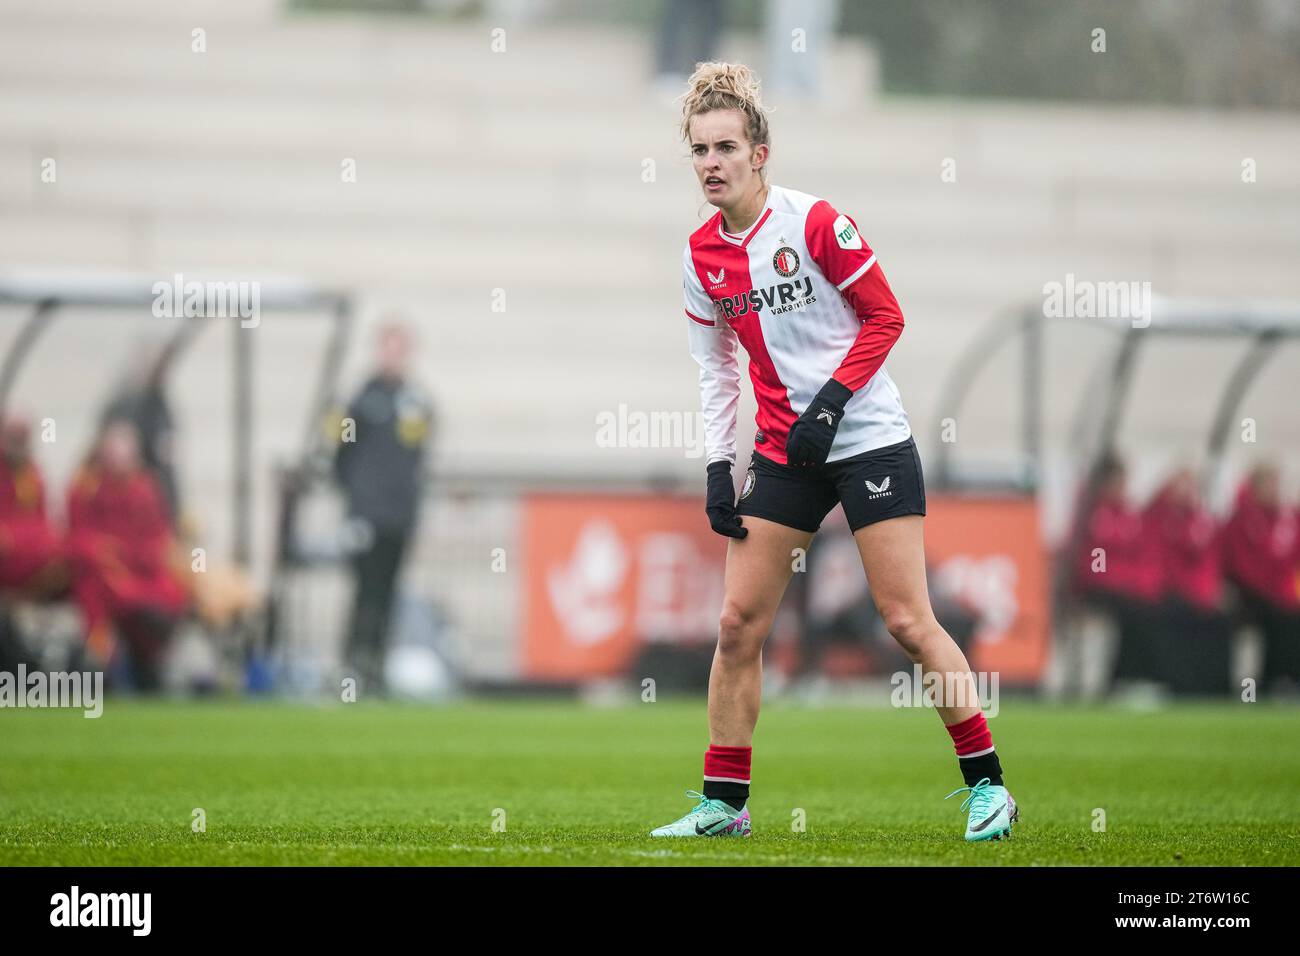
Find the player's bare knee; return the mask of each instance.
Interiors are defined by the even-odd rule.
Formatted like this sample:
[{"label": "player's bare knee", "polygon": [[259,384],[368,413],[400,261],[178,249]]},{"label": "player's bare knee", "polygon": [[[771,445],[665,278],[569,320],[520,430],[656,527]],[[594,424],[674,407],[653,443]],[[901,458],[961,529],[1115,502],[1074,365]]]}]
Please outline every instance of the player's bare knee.
[{"label": "player's bare knee", "polygon": [[932,626],[933,616],[906,606],[894,606],[881,609],[881,614],[887,630],[913,662],[918,661],[926,656],[927,646],[934,636],[936,629]]},{"label": "player's bare knee", "polygon": [[731,604],[725,604],[719,622],[718,651],[724,657],[739,662],[757,656],[761,648],[765,631],[760,615],[747,609]]}]

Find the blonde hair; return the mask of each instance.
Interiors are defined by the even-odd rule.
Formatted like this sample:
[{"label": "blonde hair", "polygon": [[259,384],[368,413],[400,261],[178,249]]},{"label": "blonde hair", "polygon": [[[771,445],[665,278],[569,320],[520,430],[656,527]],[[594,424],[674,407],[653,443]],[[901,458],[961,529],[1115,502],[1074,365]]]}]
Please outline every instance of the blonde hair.
[{"label": "blonde hair", "polygon": [[770,133],[766,113],[760,98],[760,83],[757,76],[745,65],[720,62],[699,62],[688,81],[688,90],[683,97],[681,132],[683,140],[690,142],[690,121],[694,116],[717,110],[740,110],[746,118],[746,133],[752,147],[770,144]]}]

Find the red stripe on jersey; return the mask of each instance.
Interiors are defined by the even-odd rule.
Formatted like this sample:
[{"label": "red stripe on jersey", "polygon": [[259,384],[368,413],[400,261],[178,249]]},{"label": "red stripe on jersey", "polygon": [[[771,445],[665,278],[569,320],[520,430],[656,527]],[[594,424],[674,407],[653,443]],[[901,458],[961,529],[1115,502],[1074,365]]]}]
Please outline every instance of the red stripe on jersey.
[{"label": "red stripe on jersey", "polygon": [[856,391],[866,384],[884,363],[888,354],[901,335],[904,325],[901,309],[884,276],[878,262],[842,292],[863,324],[844,359],[832,376],[851,390]]},{"label": "red stripe on jersey", "polygon": [[772,210],[768,207],[764,212],[759,220],[749,232],[742,243],[741,248],[745,248],[748,244],[760,230],[771,214]]},{"label": "red stripe on jersey", "polygon": [[760,230],[771,214],[772,210],[769,206],[763,212],[758,220],[741,239],[741,235],[733,234],[725,230],[722,226],[721,212],[717,214],[719,235],[737,245],[738,241],[739,248],[744,249],[753,238]]},{"label": "red stripe on jersey", "polygon": [[[790,404],[788,389],[779,376],[764,341],[759,316],[747,299],[752,287],[748,254],[742,246],[712,243],[707,250],[696,250],[706,242],[697,234],[691,237],[693,265],[704,287],[716,302],[730,301],[731,316],[722,311],[721,318],[732,327],[749,357],[749,371],[757,405],[756,424],[764,440],[755,444],[762,455],[780,464],[786,464],[785,441],[789,429],[797,417]],[[720,275],[719,268],[725,269],[726,282],[720,290],[711,287],[717,283],[704,281],[710,271]]]},{"label": "red stripe on jersey", "polygon": [[[850,349],[831,377],[855,392],[865,385],[883,364],[889,351],[901,335],[904,325],[901,309],[870,247],[862,237],[853,219],[846,215],[842,217],[827,201],[821,199],[811,207],[805,222],[805,241],[811,255],[828,280],[837,286],[854,277],[852,284],[839,290],[863,325]],[[843,236],[837,236],[834,228],[838,220],[843,228],[844,220],[853,227]]]},{"label": "red stripe on jersey", "polygon": [[873,258],[874,253],[857,231],[856,225],[850,217],[844,216],[853,226],[852,232],[856,234],[841,241],[835,234],[835,223],[841,216],[826,200],[819,200],[809,210],[805,220],[805,242],[809,252],[827,279],[837,287]]},{"label": "red stripe on jersey", "polygon": [[685,314],[694,321],[700,324],[711,328],[715,327],[715,322],[703,319],[689,312],[689,310],[685,310]]}]

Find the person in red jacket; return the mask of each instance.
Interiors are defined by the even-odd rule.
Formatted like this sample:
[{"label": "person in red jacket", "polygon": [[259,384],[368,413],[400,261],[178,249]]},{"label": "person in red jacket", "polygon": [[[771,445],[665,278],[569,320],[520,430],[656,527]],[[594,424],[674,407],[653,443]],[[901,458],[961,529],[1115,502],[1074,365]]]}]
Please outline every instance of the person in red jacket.
[{"label": "person in red jacket", "polygon": [[0,671],[13,673],[21,663],[34,664],[39,655],[23,639],[9,612],[9,601],[47,601],[67,590],[68,571],[60,538],[47,520],[44,484],[40,472],[31,455],[28,423],[17,416],[8,416],[0,424],[0,595],[4,600],[0,605]]},{"label": "person in red jacket", "polygon": [[1238,491],[1235,507],[1224,533],[1224,558],[1227,577],[1235,587],[1241,619],[1260,628],[1265,646],[1262,684],[1266,686],[1283,677],[1300,682],[1300,585],[1297,572],[1300,568],[1300,520],[1295,509],[1287,509],[1280,499],[1278,470],[1272,465],[1262,465],[1253,470]]},{"label": "person in red jacket", "polygon": [[29,427],[25,420],[8,416],[0,426],[0,590],[26,598],[41,599],[52,596],[67,586],[67,572],[60,538],[48,521],[44,483],[39,469],[31,456]]},{"label": "person in red jacket", "polygon": [[1111,617],[1120,638],[1112,672],[1112,680],[1158,678],[1158,641],[1155,636],[1159,601],[1162,588],[1161,566],[1143,513],[1132,506],[1128,499],[1126,466],[1113,454],[1101,460],[1091,486],[1095,490],[1084,523],[1075,560],[1074,586],[1082,605]]},{"label": "person in red jacket", "polygon": [[1160,563],[1163,592],[1158,624],[1161,672],[1174,693],[1201,694],[1226,693],[1230,676],[1231,634],[1228,620],[1220,608],[1222,585],[1222,550],[1218,525],[1201,501],[1194,473],[1185,467],[1172,474],[1146,509],[1145,522]]},{"label": "person in red jacket", "polygon": [[188,591],[170,564],[172,540],[166,507],[154,477],[143,467],[137,433],[130,423],[118,420],[106,423],[92,456],[75,477],[68,495],[69,548],[74,566],[73,592],[84,616],[88,653],[107,663],[119,645],[113,632],[129,652],[135,685],[140,691],[159,688],[163,653],[174,626],[189,603]]}]

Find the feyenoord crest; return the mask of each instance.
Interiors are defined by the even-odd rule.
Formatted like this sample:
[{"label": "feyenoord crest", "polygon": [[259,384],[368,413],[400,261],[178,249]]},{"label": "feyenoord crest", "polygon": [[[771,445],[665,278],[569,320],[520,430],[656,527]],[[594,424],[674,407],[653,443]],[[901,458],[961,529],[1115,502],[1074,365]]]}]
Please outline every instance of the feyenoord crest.
[{"label": "feyenoord crest", "polygon": [[740,496],[740,500],[746,498],[752,491],[756,483],[756,476],[753,467],[750,467],[747,472]]},{"label": "feyenoord crest", "polygon": [[797,273],[800,267],[800,260],[798,254],[792,247],[783,246],[775,252],[773,259],[773,266],[776,272],[783,277],[790,277]]}]

